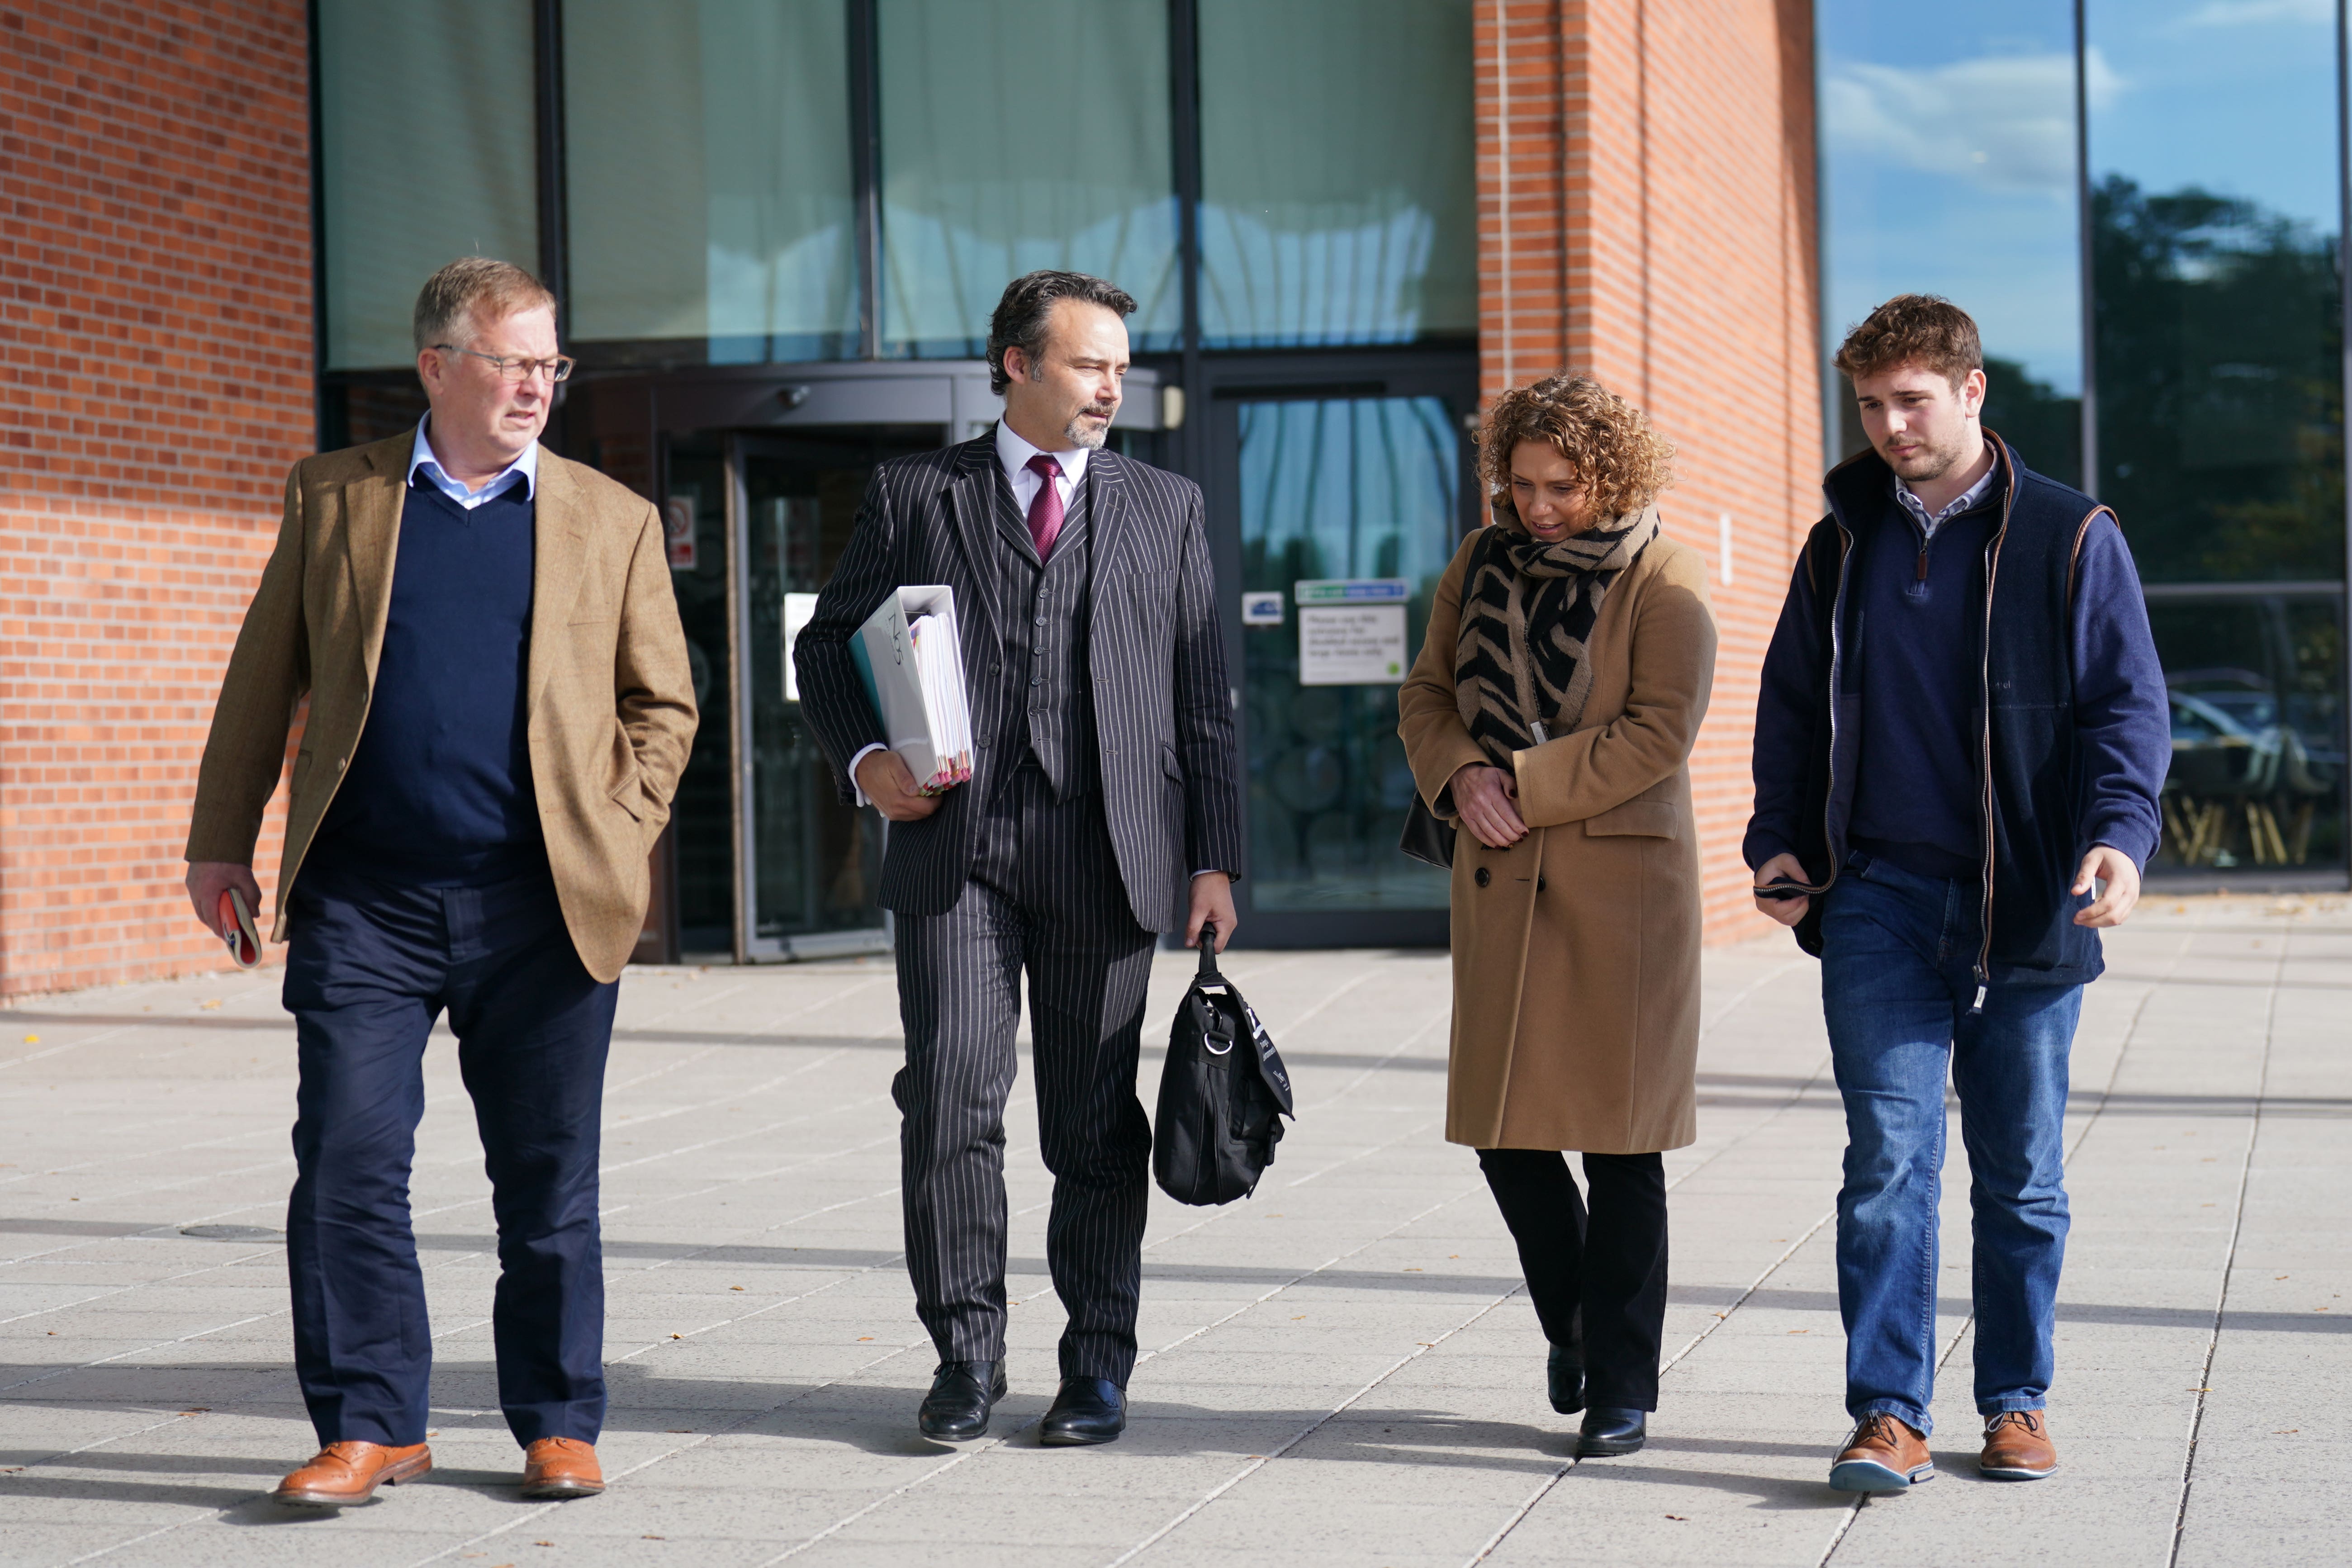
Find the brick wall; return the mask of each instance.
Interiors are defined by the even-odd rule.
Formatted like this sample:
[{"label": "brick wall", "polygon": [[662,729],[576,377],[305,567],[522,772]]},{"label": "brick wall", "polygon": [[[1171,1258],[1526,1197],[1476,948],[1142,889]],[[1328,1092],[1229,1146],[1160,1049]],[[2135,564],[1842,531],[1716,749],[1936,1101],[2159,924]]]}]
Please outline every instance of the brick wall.
[{"label": "brick wall", "polygon": [[[274,534],[286,468],[313,447],[307,29],[303,0],[149,0],[85,4],[0,4],[0,331],[9,367],[0,384],[0,995],[222,966],[226,955],[185,908],[181,856],[197,763],[226,658]],[[274,810],[257,867],[268,888],[282,820]]]},{"label": "brick wall", "polygon": [[1693,760],[1710,939],[1731,940],[1778,929],[1753,911],[1738,848],[1750,805],[1748,759],[1759,668],[1802,533],[1818,516],[1821,458],[1811,0],[1481,0],[1475,10],[1484,395],[1562,369],[1584,370],[1643,407],[1677,451],[1678,484],[1661,500],[1668,532],[1706,557],[1722,640],[1712,708]]}]

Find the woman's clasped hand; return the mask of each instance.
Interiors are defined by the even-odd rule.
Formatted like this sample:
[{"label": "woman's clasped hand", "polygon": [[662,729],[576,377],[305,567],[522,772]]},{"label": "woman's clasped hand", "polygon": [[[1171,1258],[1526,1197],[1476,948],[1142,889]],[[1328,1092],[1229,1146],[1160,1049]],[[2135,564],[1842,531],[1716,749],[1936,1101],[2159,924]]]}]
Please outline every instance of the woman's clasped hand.
[{"label": "woman's clasped hand", "polygon": [[1517,809],[1516,779],[1510,772],[1494,765],[1472,763],[1455,773],[1449,785],[1462,822],[1486,847],[1498,849],[1509,847],[1526,836],[1528,830]]}]

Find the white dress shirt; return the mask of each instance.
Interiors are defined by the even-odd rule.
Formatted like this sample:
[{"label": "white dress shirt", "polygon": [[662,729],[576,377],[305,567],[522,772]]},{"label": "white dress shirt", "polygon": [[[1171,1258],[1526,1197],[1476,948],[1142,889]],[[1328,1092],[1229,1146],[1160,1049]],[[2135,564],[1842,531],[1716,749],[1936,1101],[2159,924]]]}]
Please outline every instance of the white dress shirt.
[{"label": "white dress shirt", "polygon": [[[1045,451],[1013,431],[1008,422],[1000,419],[996,425],[994,441],[996,452],[1022,517],[1026,518],[1043,482],[1043,477],[1026,467],[1032,458]],[[1063,469],[1055,483],[1066,516],[1086,467],[1090,449],[1082,447],[1047,453]]]},{"label": "white dress shirt", "polygon": [[540,447],[536,439],[512,462],[477,489],[469,490],[447,473],[429,443],[427,430],[429,413],[415,430],[406,478],[411,483],[421,469],[430,484],[463,509],[470,511],[491,500],[519,481],[525,486],[528,497],[534,500]]}]

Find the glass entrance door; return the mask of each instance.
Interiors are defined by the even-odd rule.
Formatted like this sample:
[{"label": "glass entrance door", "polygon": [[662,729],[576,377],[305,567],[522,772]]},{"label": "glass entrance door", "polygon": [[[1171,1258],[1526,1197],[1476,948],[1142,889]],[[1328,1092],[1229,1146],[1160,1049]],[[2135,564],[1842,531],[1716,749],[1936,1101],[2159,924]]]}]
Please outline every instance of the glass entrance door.
[{"label": "glass entrance door", "polygon": [[679,944],[685,954],[730,955],[736,962],[832,956],[887,948],[886,918],[876,901],[884,831],[880,817],[839,801],[823,754],[802,715],[791,647],[848,541],[869,475],[880,460],[940,446],[940,429],[925,426],[689,438],[673,444],[667,469],[673,567],[703,719],[678,797],[675,826]]},{"label": "glass entrance door", "polygon": [[1238,889],[1251,916],[1244,940],[1278,945],[1433,942],[1444,940],[1446,876],[1403,856],[1396,848],[1414,788],[1397,731],[1397,689],[1420,647],[1434,588],[1461,536],[1468,479],[1458,401],[1441,394],[1361,395],[1286,388],[1279,395],[1228,396],[1216,405],[1224,510],[1239,524],[1238,595],[1231,616],[1246,778],[1250,866]]}]

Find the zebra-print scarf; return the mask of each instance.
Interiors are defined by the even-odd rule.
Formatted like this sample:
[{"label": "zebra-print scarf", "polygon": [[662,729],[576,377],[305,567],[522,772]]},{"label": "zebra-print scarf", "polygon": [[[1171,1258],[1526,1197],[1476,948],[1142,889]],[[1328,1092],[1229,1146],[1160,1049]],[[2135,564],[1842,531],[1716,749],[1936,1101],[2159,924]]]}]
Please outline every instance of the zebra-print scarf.
[{"label": "zebra-print scarf", "polygon": [[1592,682],[1585,647],[1606,594],[1622,573],[1634,563],[1660,529],[1655,507],[1549,544],[1528,535],[1507,496],[1494,501],[1495,526],[1484,531],[1468,564],[1464,582],[1455,670],[1457,707],[1472,736],[1498,767],[1512,768],[1514,752],[1571,732],[1580,722]]}]

